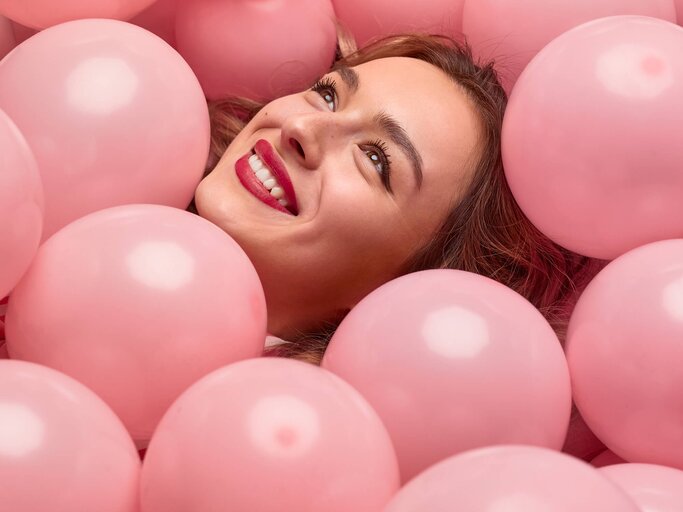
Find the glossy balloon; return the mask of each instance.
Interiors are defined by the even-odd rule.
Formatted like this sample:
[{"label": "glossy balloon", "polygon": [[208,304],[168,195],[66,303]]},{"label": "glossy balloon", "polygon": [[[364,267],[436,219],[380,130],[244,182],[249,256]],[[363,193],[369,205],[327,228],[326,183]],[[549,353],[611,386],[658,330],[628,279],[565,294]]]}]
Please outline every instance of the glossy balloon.
[{"label": "glossy balloon", "polygon": [[39,166],[45,191],[45,208],[44,239],[71,221],[96,210],[127,203],[157,203],[184,209],[189,203],[202,176],[207,159],[209,144],[209,126],[208,109],[200,86],[190,68],[174,50],[159,38],[140,28],[120,21],[94,19],[70,22],[44,30],[29,38],[0,63],[0,105],[15,122],[32,148]]},{"label": "glossy balloon", "polygon": [[612,259],[635,247],[658,240],[683,236],[683,174],[680,170],[683,159],[683,145],[679,143],[678,127],[683,115],[683,60],[679,57],[683,43],[683,29],[671,23],[648,17],[618,16],[587,23],[564,34],[545,47],[533,60],[519,79],[511,96],[503,127],[503,157],[508,181],[517,201],[528,218],[547,236],[572,251],[603,259]]},{"label": "glossy balloon", "polygon": [[683,409],[680,404],[683,393],[683,373],[680,368],[683,355],[683,239],[652,243],[629,252],[614,260],[599,273],[586,289],[577,304],[569,324],[566,351],[571,373],[575,401],[589,427],[614,453],[631,462],[645,462],[683,468]]},{"label": "glossy balloon", "polygon": [[337,39],[332,8],[330,0],[243,0],[233,1],[211,0],[179,2],[176,23],[177,48],[197,75],[208,98],[217,99],[232,95],[264,100],[270,99],[306,89],[320,76],[328,71],[334,59]]},{"label": "glossy balloon", "polygon": [[439,512],[470,511],[539,512],[543,511],[564,512],[588,511],[615,512],[640,512],[639,508],[629,499],[627,495],[597,470],[574,458],[551,450],[529,446],[501,446],[474,450],[450,458],[424,471],[400,490],[383,512],[416,512],[420,511]]},{"label": "glossy balloon", "polygon": [[142,476],[141,504],[143,512],[173,512],[230,510],[236,512],[323,512],[378,512],[399,488],[398,464],[388,434],[377,415],[353,388],[329,372],[307,363],[281,358],[261,358],[232,364],[203,378],[186,391],[171,407],[159,425],[146,453]]},{"label": "glossy balloon", "polygon": [[389,431],[397,451],[403,482],[440,460],[469,449],[496,444],[515,443],[539,445],[560,450],[567,432],[571,404],[569,374],[560,344],[550,325],[528,301],[504,285],[480,275],[456,270],[427,270],[400,277],[375,290],[358,303],[343,321],[333,336],[321,364],[357,388],[379,414]]},{"label": "glossy balloon", "polygon": [[683,471],[669,467],[646,464],[620,464],[609,466],[601,469],[602,474],[606,476],[624,490],[641,509],[646,512],[680,512],[683,508]]},{"label": "glossy balloon", "polygon": [[4,298],[14,287],[28,267],[38,247],[41,236],[43,220],[43,190],[35,159],[23,136],[9,117],[0,109],[0,298]]},{"label": "glossy balloon", "polygon": [[0,487],[2,491],[0,510],[10,512],[64,512],[85,511],[112,512],[138,512],[140,461],[132,441],[118,418],[93,392],[67,376],[46,367],[27,362],[0,360]]},{"label": "glossy balloon", "polygon": [[84,217],[62,229],[41,246],[30,268],[12,294],[6,317],[6,335],[10,357],[33,361],[60,370],[82,382],[99,394],[121,418],[135,440],[144,445],[160,418],[175,398],[194,381],[225,364],[261,355],[266,329],[265,300],[259,279],[250,261],[238,245],[220,229],[199,216],[177,209],[156,205],[128,205],[103,210]]},{"label": "glossy balloon", "polygon": [[109,0],[105,1],[95,0],[60,0],[56,2],[52,0],[0,0],[0,13],[24,25],[36,28],[44,28],[68,21],[86,18],[111,18],[121,20],[125,20],[138,13],[152,4],[156,0]]}]

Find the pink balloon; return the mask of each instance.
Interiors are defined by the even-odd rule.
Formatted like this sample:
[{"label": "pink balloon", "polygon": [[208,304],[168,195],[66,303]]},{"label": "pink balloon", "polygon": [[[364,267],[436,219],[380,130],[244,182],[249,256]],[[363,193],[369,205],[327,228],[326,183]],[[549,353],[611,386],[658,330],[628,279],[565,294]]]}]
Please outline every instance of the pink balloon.
[{"label": "pink balloon", "polygon": [[44,28],[68,21],[86,18],[110,18],[125,20],[133,16],[152,4],[156,0],[110,0],[104,1],[94,0],[60,0],[56,2],[52,0],[0,0],[0,13],[24,25],[36,28]]},{"label": "pink balloon", "polygon": [[382,36],[412,32],[436,33],[462,39],[462,20],[464,0],[424,0],[420,2],[409,0],[333,0],[335,11],[339,19],[352,33],[360,47],[374,39]]},{"label": "pink balloon", "polygon": [[680,512],[683,508],[683,471],[668,467],[646,464],[618,464],[603,468],[601,472],[625,491],[638,506],[645,512]]},{"label": "pink balloon", "polygon": [[74,380],[56,371],[35,364],[18,361],[0,361],[0,487],[2,491],[0,510],[10,512],[64,512],[85,511],[112,512],[138,512],[140,461],[132,441],[118,418],[95,394]]},{"label": "pink balloon", "polygon": [[233,364],[216,371],[193,385],[169,409],[156,431],[145,456],[141,485],[141,501],[144,512],[230,511],[289,512],[379,512],[399,488],[399,477],[396,456],[385,428],[373,410],[353,388],[329,372],[310,364],[281,358],[260,358]]},{"label": "pink balloon", "polygon": [[539,312],[521,296],[498,282],[476,274],[454,270],[428,270],[407,275],[389,282],[368,295],[349,313],[335,333],[323,358],[322,366],[338,375],[357,388],[379,414],[389,431],[398,455],[403,483],[439,460],[469,449],[496,444],[516,443],[539,445],[560,450],[566,435],[571,405],[569,375],[561,346],[553,330]]},{"label": "pink balloon", "polygon": [[576,405],[595,434],[616,454],[631,462],[646,462],[683,468],[683,408],[680,403],[683,392],[683,375],[680,364],[683,357],[683,239],[653,243],[628,252],[607,265],[588,286],[579,300],[569,323],[566,347]]},{"label": "pink balloon", "polygon": [[30,37],[36,34],[40,30],[33,29],[20,24],[13,21],[11,21],[12,28],[17,45],[21,43]]},{"label": "pink balloon", "polygon": [[209,147],[209,125],[208,110],[200,85],[188,66],[174,50],[157,37],[138,27],[120,21],[93,19],[67,23],[44,30],[24,42],[0,64],[0,105],[14,121],[25,136],[37,159],[45,190],[45,212],[43,240],[69,222],[96,210],[127,203],[159,203],[184,209],[191,200],[204,171]]},{"label": "pink balloon", "polygon": [[640,512],[639,508],[613,483],[587,464],[569,456],[546,449],[529,446],[499,446],[470,451],[450,458],[426,470],[402,488],[383,512],[416,512],[420,511],[439,512],[467,511],[536,512],[546,511],[561,512],[591,511],[610,512]]},{"label": "pink balloon", "polygon": [[82,382],[99,394],[121,418],[135,440],[144,445],[162,415],[179,394],[200,377],[228,363],[261,355],[266,329],[265,300],[259,279],[250,261],[238,245],[219,228],[199,216],[177,209],[156,205],[129,205],[103,210],[86,216],[62,229],[41,246],[29,270],[12,293],[6,317],[6,336],[11,358],[30,360],[60,370]]},{"label": "pink balloon", "polygon": [[17,44],[12,27],[11,21],[3,16],[0,16],[0,60],[14,48]]},{"label": "pink balloon", "polygon": [[152,5],[130,20],[130,22],[154,33],[165,40],[169,44],[175,47],[175,23],[178,0],[156,0]]},{"label": "pink balloon", "polygon": [[43,192],[40,178],[35,160],[24,138],[10,118],[0,109],[0,298],[5,297],[14,287],[28,267],[38,247],[41,236],[43,220]]},{"label": "pink balloon", "polygon": [[603,17],[619,15],[639,15],[655,17],[668,21],[675,22],[676,16],[673,0],[573,0],[557,1],[537,0],[506,1],[494,0],[467,0],[465,4],[463,16],[463,30],[477,57],[486,60],[495,59],[505,89],[509,92],[524,68],[539,51],[559,35],[583,23]]},{"label": "pink balloon", "polygon": [[615,454],[609,450],[605,450],[591,461],[591,465],[597,468],[601,468],[607,466],[626,463],[623,459]]},{"label": "pink balloon", "polygon": [[679,25],[683,25],[683,0],[674,0],[675,6],[676,6],[677,16],[677,22]]},{"label": "pink balloon", "polygon": [[197,75],[208,98],[217,99],[233,95],[261,99],[270,99],[292,93],[309,87],[317,77],[327,72],[333,61],[336,47],[336,34],[330,0],[290,0],[286,2],[279,0],[193,0],[193,2],[179,2],[176,23],[177,48]]},{"label": "pink balloon", "polygon": [[563,34],[543,49],[527,67],[512,92],[503,127],[503,156],[508,181],[517,201],[530,220],[551,239],[575,252],[603,259],[612,259],[635,247],[662,239],[683,237],[683,149],[678,132],[683,113],[683,60],[679,57],[683,42],[683,29],[671,23],[649,17],[619,16],[589,22]]}]

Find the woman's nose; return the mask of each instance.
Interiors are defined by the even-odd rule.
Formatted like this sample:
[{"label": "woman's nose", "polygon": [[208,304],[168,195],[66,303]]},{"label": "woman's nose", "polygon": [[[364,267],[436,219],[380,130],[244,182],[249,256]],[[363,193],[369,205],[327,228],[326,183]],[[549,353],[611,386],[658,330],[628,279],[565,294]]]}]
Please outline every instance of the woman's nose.
[{"label": "woman's nose", "polygon": [[318,168],[327,151],[331,150],[335,144],[340,142],[343,128],[337,116],[331,112],[316,112],[302,114],[290,115],[282,125],[280,145],[283,151],[288,153],[290,157],[295,159],[304,167],[312,170]]}]

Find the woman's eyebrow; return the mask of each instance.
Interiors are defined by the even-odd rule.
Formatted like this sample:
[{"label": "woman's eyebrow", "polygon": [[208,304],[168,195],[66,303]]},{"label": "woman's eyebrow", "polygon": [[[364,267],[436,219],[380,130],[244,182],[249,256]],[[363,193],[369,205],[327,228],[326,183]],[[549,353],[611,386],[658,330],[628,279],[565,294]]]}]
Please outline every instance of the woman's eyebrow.
[{"label": "woman's eyebrow", "polygon": [[[420,189],[423,181],[422,163],[422,159],[414,144],[413,144],[406,131],[399,122],[388,113],[382,111],[375,115],[374,120],[389,139],[393,141],[402,151],[410,161],[413,169],[418,190]],[[360,81],[358,73],[350,67],[344,66],[340,66],[333,71],[336,71],[348,89],[351,94],[355,93],[358,89],[360,85]]]}]

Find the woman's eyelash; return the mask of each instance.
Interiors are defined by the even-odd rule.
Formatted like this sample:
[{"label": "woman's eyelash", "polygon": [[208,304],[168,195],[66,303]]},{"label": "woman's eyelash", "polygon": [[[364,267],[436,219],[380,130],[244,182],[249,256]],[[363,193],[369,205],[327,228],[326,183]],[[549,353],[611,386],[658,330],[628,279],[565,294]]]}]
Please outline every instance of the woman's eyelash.
[{"label": "woman's eyelash", "polygon": [[323,77],[317,81],[310,89],[320,94],[332,111],[336,110],[337,92],[336,82],[332,79],[328,77]]}]

